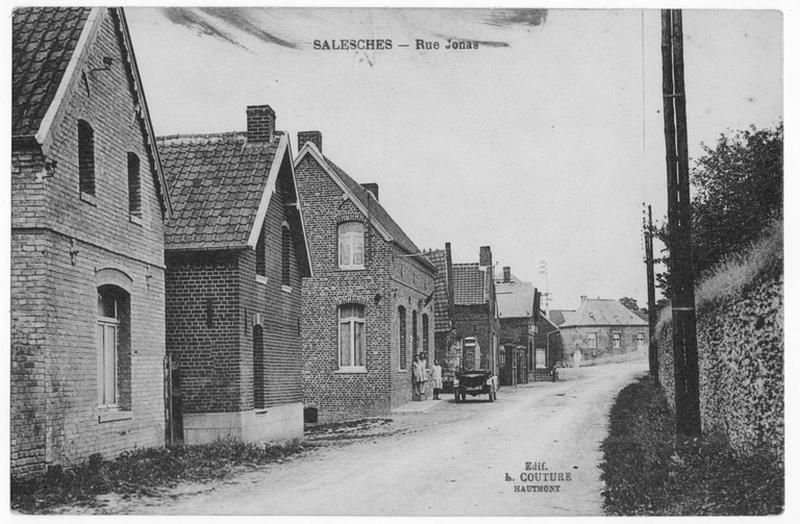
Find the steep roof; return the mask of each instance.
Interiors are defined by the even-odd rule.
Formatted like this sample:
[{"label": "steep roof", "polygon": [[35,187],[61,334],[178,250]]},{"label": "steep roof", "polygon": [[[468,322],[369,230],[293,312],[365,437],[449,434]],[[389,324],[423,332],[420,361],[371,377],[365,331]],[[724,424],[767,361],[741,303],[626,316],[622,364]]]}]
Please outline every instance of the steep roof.
[{"label": "steep roof", "polygon": [[454,303],[457,305],[479,305],[485,303],[486,293],[486,276],[485,272],[481,270],[478,263],[453,263],[453,285]]},{"label": "steep roof", "polygon": [[495,291],[497,299],[498,314],[500,318],[520,318],[531,317],[533,313],[535,287],[530,283],[515,281],[507,282],[499,281],[495,281]]},{"label": "steep roof", "polygon": [[12,62],[12,136],[31,136],[36,134],[47,111],[53,101],[92,8],[80,7],[26,7],[15,9],[13,13],[12,38],[13,43]]},{"label": "steep roof", "polygon": [[261,200],[269,181],[269,176],[281,141],[247,143],[246,133],[218,133],[201,135],[175,135],[159,138],[158,143],[175,210],[165,229],[166,249],[222,249],[243,248],[247,246]]},{"label": "steep roof", "polygon": [[437,273],[434,280],[435,284],[434,295],[434,306],[435,332],[449,331],[451,326],[448,303],[448,290],[447,273],[446,254],[444,250],[432,250],[426,252],[426,256],[431,263],[436,267]]},{"label": "steep roof", "polygon": [[12,18],[12,140],[23,142],[34,138],[46,155],[52,146],[54,123],[62,117],[67,108],[64,102],[76,84],[76,74],[87,55],[86,48],[92,44],[106,15],[111,16],[122,45],[121,51],[133,94],[133,108],[142,130],[146,149],[155,168],[153,176],[162,210],[168,216],[172,210],[147,105],[125,15],[124,8],[38,7],[15,8]]},{"label": "steep roof", "polygon": [[[310,154],[322,165],[323,169],[327,168],[329,174],[336,176],[367,212],[373,222],[378,224],[399,247],[409,254],[418,254],[420,250],[371,193],[364,188],[328,157],[321,154],[313,143],[308,142],[300,150],[295,160],[295,165],[299,164],[304,155]],[[416,258],[423,264],[432,269],[436,268],[425,256]]]},{"label": "steep roof", "polygon": [[610,299],[585,299],[575,313],[573,318],[567,319],[558,327],[577,326],[647,326],[647,323],[616,300]]}]

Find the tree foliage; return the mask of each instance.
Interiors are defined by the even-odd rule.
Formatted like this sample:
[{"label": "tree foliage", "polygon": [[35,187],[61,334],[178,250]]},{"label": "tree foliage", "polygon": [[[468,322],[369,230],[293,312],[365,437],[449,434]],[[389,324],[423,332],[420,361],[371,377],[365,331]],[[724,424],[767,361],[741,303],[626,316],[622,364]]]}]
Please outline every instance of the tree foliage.
[{"label": "tree foliage", "polygon": [[[728,135],[722,134],[713,148],[703,144],[703,154],[696,161],[691,173],[692,193],[692,244],[695,273],[700,280],[719,262],[728,255],[742,252],[759,239],[768,227],[783,216],[783,122],[772,128],[758,129],[753,126]],[[661,222],[654,233],[666,246],[666,254],[660,261],[665,264],[665,271],[657,275],[658,285],[669,297],[671,267],[669,255],[670,241],[667,223]]]}]

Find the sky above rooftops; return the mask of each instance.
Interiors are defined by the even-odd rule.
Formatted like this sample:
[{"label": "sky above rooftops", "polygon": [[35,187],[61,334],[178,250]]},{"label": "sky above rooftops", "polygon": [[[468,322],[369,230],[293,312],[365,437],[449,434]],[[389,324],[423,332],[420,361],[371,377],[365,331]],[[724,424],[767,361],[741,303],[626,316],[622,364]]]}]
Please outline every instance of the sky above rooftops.
[{"label": "sky above rooftops", "polygon": [[[546,11],[323,9],[266,9],[250,7],[233,10],[130,8],[126,12],[155,130],[158,135],[243,130],[247,104],[270,104],[276,112],[278,128],[288,131],[294,144],[297,130],[322,130],[323,151],[360,183],[378,182],[381,203],[420,249],[439,248],[451,241],[454,262],[477,261],[479,245],[491,245],[499,276],[505,264],[520,278],[545,288],[538,261],[548,261],[551,308],[576,308],[582,295],[616,298],[631,296],[644,306],[646,297],[641,230],[643,201],[653,204],[655,218],[666,214],[660,47],[660,16],[657,10],[555,10]],[[713,143],[720,133],[750,125],[772,126],[782,118],[782,21],[780,11],[688,11],[684,12],[689,154],[698,157],[701,142]],[[314,39],[391,38],[395,46],[391,51],[314,51]],[[447,36],[481,42],[478,50],[414,51],[414,38],[446,42]]]}]

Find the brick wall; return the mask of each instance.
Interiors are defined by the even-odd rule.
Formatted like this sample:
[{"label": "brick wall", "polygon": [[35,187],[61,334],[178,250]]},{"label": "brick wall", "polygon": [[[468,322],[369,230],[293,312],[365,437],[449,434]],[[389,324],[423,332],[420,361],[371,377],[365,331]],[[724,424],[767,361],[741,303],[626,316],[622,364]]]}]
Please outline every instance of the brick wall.
[{"label": "brick wall", "polygon": [[[352,201],[342,199],[342,191],[310,156],[306,156],[296,168],[299,198],[304,218],[314,276],[303,280],[302,301],[303,378],[304,404],[318,410],[319,420],[326,421],[386,414],[392,407],[411,399],[411,305],[426,297],[419,290],[424,284],[414,284],[414,276],[421,282],[423,269],[415,262],[409,262],[416,269],[407,271],[405,262],[392,266],[392,260],[399,251],[384,240],[376,229],[365,222],[365,270],[346,271],[338,268],[337,225],[345,220],[366,220]],[[365,311],[366,364],[364,373],[343,372],[339,371],[338,322],[338,306],[350,303],[361,304]],[[399,328],[396,307],[403,303],[407,310],[408,362],[406,371],[399,371]],[[427,285],[432,292],[433,278],[429,273]],[[433,326],[432,301],[429,312],[431,330]],[[433,351],[433,331],[429,340]],[[407,284],[407,274],[412,284]]]},{"label": "brick wall", "polygon": [[[96,452],[110,456],[135,446],[161,445],[164,441],[162,362],[165,347],[164,322],[163,227],[161,210],[144,140],[113,19],[106,13],[86,60],[81,64],[65,99],[62,118],[56,119],[49,159],[57,163],[53,173],[43,172],[44,159],[36,148],[15,150],[12,157],[12,258],[11,262],[12,350],[12,474],[19,475],[42,471],[46,464],[68,464]],[[119,284],[130,294],[131,340],[130,398],[131,410],[115,417],[98,407],[99,385],[96,342],[97,286],[108,271],[125,276]],[[81,200],[78,184],[77,153],[77,119],[88,120],[94,129],[96,192],[89,202]],[[134,152],[141,160],[142,219],[132,223],[128,212],[127,153]],[[108,70],[89,72],[92,68],[101,68],[106,55],[114,60]],[[86,71],[86,83],[79,77]]]}]

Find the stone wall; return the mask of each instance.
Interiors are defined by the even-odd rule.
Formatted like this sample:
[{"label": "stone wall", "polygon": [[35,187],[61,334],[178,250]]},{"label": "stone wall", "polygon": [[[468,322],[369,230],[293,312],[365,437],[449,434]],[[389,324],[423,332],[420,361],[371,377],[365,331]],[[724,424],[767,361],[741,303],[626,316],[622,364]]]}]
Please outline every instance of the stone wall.
[{"label": "stone wall", "polygon": [[[697,320],[701,419],[704,433],[713,433],[725,436],[734,448],[745,453],[758,449],[767,450],[782,457],[784,443],[783,297],[783,274],[778,270],[761,276],[738,297],[700,309]],[[659,378],[670,404],[674,408],[674,370],[672,356],[671,322],[661,321],[657,340],[659,359]]]}]

